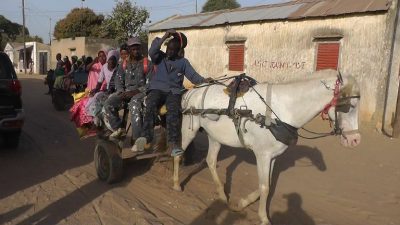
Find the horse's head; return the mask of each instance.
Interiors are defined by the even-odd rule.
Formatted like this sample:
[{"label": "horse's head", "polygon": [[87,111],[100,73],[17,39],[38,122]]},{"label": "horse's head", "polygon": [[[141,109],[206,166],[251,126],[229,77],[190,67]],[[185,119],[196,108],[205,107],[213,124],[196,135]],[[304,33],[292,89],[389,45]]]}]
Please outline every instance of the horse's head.
[{"label": "horse's head", "polygon": [[335,129],[335,133],[340,135],[340,140],[342,145],[346,147],[355,147],[359,144],[361,140],[361,136],[359,132],[358,121],[360,93],[359,87],[356,81],[353,77],[349,76],[344,78],[341,83],[342,83],[337,100],[336,105],[335,105],[329,109],[329,118],[333,121]]}]

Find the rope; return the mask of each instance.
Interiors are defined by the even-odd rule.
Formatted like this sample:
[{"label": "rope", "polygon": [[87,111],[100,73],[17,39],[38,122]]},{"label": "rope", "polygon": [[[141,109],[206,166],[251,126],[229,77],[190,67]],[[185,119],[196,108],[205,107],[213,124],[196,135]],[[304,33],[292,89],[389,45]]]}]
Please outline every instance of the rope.
[{"label": "rope", "polygon": [[314,132],[302,127],[301,129],[309,133],[319,135],[331,134],[333,132],[328,133],[324,133]]}]

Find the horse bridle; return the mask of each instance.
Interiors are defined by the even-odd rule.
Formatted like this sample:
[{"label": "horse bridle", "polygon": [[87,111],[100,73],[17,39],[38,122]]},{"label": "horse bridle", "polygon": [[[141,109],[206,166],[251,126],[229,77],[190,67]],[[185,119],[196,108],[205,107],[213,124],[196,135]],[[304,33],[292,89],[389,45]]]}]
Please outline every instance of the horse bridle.
[{"label": "horse bridle", "polygon": [[344,131],[339,127],[338,112],[348,113],[349,112],[351,107],[353,107],[351,103],[351,99],[356,98],[356,99],[360,99],[360,95],[355,95],[343,97],[340,97],[341,85],[343,85],[343,79],[341,74],[339,71],[338,76],[335,85],[334,91],[334,95],[331,101],[325,107],[321,113],[322,118],[325,120],[329,119],[329,116],[327,117],[329,109],[332,107],[335,107],[335,113],[333,132],[331,132],[335,135],[341,135],[345,137],[345,135],[353,134],[358,132],[358,130],[346,131]]}]

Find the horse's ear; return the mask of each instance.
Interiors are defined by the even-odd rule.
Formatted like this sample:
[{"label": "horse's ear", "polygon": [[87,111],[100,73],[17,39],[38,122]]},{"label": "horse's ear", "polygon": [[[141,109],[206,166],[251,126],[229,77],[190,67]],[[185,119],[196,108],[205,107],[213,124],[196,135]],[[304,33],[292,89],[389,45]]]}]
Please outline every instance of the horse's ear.
[{"label": "horse's ear", "polygon": [[338,71],[338,78],[340,83],[343,84],[343,78],[340,71]]}]

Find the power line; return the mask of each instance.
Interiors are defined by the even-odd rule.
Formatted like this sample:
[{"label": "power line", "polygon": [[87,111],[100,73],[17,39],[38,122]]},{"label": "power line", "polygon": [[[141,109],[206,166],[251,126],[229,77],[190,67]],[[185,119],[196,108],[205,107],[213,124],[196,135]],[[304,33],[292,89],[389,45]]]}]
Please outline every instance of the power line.
[{"label": "power line", "polygon": [[145,8],[163,8],[167,7],[167,8],[171,7],[180,8],[182,4],[193,3],[193,0],[189,0],[189,1],[180,2],[173,5],[180,5],[178,6],[172,6],[171,4],[167,5],[162,5],[152,6],[148,6]]}]

